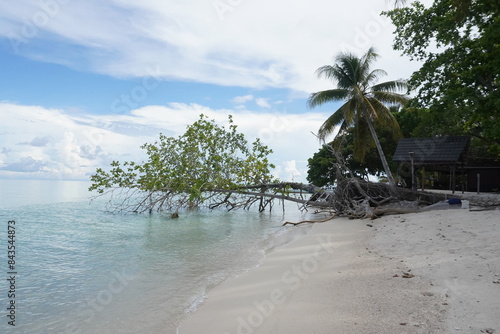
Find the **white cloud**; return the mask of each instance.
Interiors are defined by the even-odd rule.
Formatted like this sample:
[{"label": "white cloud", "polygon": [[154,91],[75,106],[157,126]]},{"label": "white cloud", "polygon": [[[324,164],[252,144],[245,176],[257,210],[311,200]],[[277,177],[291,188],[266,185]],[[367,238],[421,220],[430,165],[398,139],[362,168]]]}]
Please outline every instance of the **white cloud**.
[{"label": "white cloud", "polygon": [[270,99],[266,98],[259,98],[249,94],[250,95],[238,96],[234,97],[231,101],[234,105],[235,103],[235,108],[240,110],[246,108],[246,103],[249,102],[254,101],[257,106],[264,108],[271,108],[271,106],[268,101]]},{"label": "white cloud", "polygon": [[269,108],[272,106],[268,103],[268,99],[264,98],[257,98],[255,101],[256,104],[261,107],[265,108]]},{"label": "white cloud", "polygon": [[33,146],[40,147],[44,146],[48,144],[50,140],[50,138],[49,136],[45,136],[43,137],[36,137],[32,140],[29,142],[18,143],[20,144],[18,145],[29,145]]},{"label": "white cloud", "polygon": [[24,156],[19,159],[19,161],[8,163],[4,165],[1,169],[8,171],[14,171],[31,173],[32,172],[47,172],[51,170],[48,167],[50,164],[41,160],[36,160],[30,156]]},{"label": "white cloud", "polygon": [[129,161],[141,161],[146,157],[140,147],[143,143],[155,141],[160,131],[170,136],[177,136],[184,133],[186,126],[197,120],[200,114],[204,114],[222,124],[227,124],[227,115],[232,113],[239,130],[251,141],[258,137],[275,152],[271,156],[272,162],[277,166],[276,173],[278,177],[288,180],[292,177],[297,181],[305,181],[306,169],[306,161],[320,148],[317,139],[309,132],[317,130],[325,118],[325,114],[311,112],[302,114],[262,113],[211,108],[196,104],[171,103],[167,106],[147,106],[122,115],[104,115],[74,114],[64,110],[43,108],[38,106],[27,106],[5,103],[0,103],[0,117],[9,121],[0,125],[0,177],[15,177],[85,179],[99,167],[107,167],[112,160]]},{"label": "white cloud", "polygon": [[232,99],[231,102],[235,104],[243,104],[250,101],[254,100],[254,96],[252,95],[246,95],[242,96],[237,96]]},{"label": "white cloud", "polygon": [[[0,103],[0,112],[2,119],[10,119],[1,125],[1,137],[2,153],[0,153],[0,176],[21,176],[37,178],[61,178],[76,179],[83,178],[96,167],[106,165],[110,162],[111,156],[122,159],[138,156],[139,152],[137,138],[144,140],[146,137],[134,137],[116,133],[105,128],[106,118],[100,119],[93,119],[84,115],[72,115],[61,110],[51,109],[35,106],[26,106]],[[40,138],[46,138],[41,145],[32,145],[40,143]],[[31,145],[17,145],[25,142]]]},{"label": "white cloud", "polygon": [[[386,69],[390,79],[406,77],[418,66],[401,57],[398,52],[392,50],[392,26],[378,13],[392,8],[394,2],[386,0],[364,1],[362,11],[356,1],[333,2],[324,0],[298,1],[291,2],[282,0],[270,1],[189,0],[173,2],[154,0],[135,1],[129,0],[113,1],[20,0],[13,2],[4,0],[0,5],[0,36],[8,38],[14,51],[29,57],[115,76],[149,76],[151,67],[158,69],[157,76],[167,79],[187,80],[216,84],[257,88],[282,87],[309,93],[330,86],[328,82],[318,80],[313,73],[318,67],[331,62],[333,56],[344,49],[362,53],[372,46],[377,47],[382,57],[377,67]],[[214,4],[225,5],[223,12]]]},{"label": "white cloud", "polygon": [[297,168],[296,164],[296,160],[292,160],[288,161],[284,161],[285,171],[285,173],[290,179],[295,180],[295,178],[301,176],[302,174]]}]

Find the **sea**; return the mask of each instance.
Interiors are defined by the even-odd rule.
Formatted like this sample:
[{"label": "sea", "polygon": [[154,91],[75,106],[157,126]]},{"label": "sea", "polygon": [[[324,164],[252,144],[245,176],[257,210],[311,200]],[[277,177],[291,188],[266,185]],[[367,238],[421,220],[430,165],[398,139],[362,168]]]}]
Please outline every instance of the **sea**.
[{"label": "sea", "polygon": [[140,214],[114,214],[106,211],[106,199],[93,199],[88,189],[90,182],[80,181],[2,179],[0,183],[0,310],[0,333],[44,334],[73,333],[176,333],[181,322],[198,308],[206,300],[208,291],[227,279],[241,274],[258,266],[272,249],[296,239],[310,230],[307,226],[281,226],[286,221],[297,221],[310,218],[310,213],[302,213],[294,203],[286,203],[284,213],[281,205],[275,205],[273,211],[260,213],[256,210],[215,210],[201,209],[184,212],[176,220],[164,213]]}]

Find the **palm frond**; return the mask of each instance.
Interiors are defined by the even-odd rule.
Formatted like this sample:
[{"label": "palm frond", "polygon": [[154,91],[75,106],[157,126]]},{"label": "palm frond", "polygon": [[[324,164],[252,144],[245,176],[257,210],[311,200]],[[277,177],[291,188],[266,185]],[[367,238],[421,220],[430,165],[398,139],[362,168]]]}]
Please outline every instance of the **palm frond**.
[{"label": "palm frond", "polygon": [[318,77],[325,77],[326,79],[330,79],[332,80],[336,78],[335,73],[335,67],[331,65],[326,65],[321,67],[316,70],[316,73]]},{"label": "palm frond", "polygon": [[383,103],[379,100],[375,98],[368,98],[371,104],[377,112],[377,118],[373,120],[377,127],[385,129],[389,131],[392,135],[394,139],[398,139],[402,137],[402,133],[398,122],[394,116],[389,108]]},{"label": "palm frond", "polygon": [[367,96],[363,96],[362,105],[361,110],[363,111],[358,114],[363,114],[359,116],[362,116],[367,117],[372,120],[376,120],[378,117],[379,112],[383,112],[378,104],[373,104],[371,99]]},{"label": "palm frond", "polygon": [[409,97],[405,95],[384,91],[374,91],[370,93],[372,93],[373,97],[380,101],[384,103],[400,105],[404,105],[409,101]]},{"label": "palm frond", "polygon": [[364,162],[365,157],[367,152],[374,147],[374,141],[368,126],[367,121],[363,117],[359,117],[357,121],[357,125],[354,131],[353,150],[354,158],[360,162]]},{"label": "palm frond", "polygon": [[363,110],[367,109],[366,108],[365,103],[366,105],[366,95],[362,88],[358,86],[354,86],[356,87],[353,87],[352,98],[355,102],[356,110],[356,112],[363,113]]},{"label": "palm frond", "polygon": [[375,69],[366,75],[366,77],[364,77],[361,83],[360,83],[362,87],[366,88],[370,87],[372,83],[377,81],[380,77],[387,75],[387,72],[381,69]]},{"label": "palm frond", "polygon": [[365,74],[369,73],[371,65],[379,56],[376,52],[375,48],[374,47],[370,47],[368,51],[359,59],[360,63],[360,72]]},{"label": "palm frond", "polygon": [[354,57],[352,58],[348,58],[344,59],[343,67],[344,71],[346,74],[345,79],[349,79],[347,80],[346,81],[346,88],[351,87],[358,84],[362,75],[360,71],[360,63],[358,58]]},{"label": "palm frond", "polygon": [[360,60],[354,55],[350,53],[340,53],[336,58],[336,63],[338,78],[337,76],[338,87],[348,89],[355,85],[359,82],[360,74]]},{"label": "palm frond", "polygon": [[341,148],[345,141],[345,137],[347,136],[349,132],[350,127],[345,121],[340,124],[339,129],[335,137],[332,142],[336,148]]},{"label": "palm frond", "polygon": [[347,52],[340,52],[335,58],[335,63],[341,63],[345,60],[355,59],[357,58],[353,53]]},{"label": "palm frond", "polygon": [[372,86],[372,91],[397,92],[400,91],[405,91],[406,94],[409,91],[410,87],[407,82],[408,81],[402,80],[392,80],[394,81],[390,81],[382,83]]},{"label": "palm frond", "polygon": [[347,99],[349,96],[350,91],[343,89],[331,89],[333,90],[328,90],[312,93],[309,98],[307,103],[310,109],[321,105],[328,102],[339,101]]},{"label": "palm frond", "polygon": [[346,127],[350,125],[348,120],[352,118],[350,105],[351,101],[348,101],[338,109],[332,115],[328,117],[326,121],[323,123],[318,131],[318,136],[320,140],[325,140],[326,137],[330,135],[335,131],[337,126],[341,125],[341,128]]},{"label": "palm frond", "polygon": [[358,102],[356,99],[352,98],[350,100],[346,102],[345,107],[346,105],[346,108],[344,112],[345,120],[346,122],[349,126],[354,125],[357,112],[358,108]]}]

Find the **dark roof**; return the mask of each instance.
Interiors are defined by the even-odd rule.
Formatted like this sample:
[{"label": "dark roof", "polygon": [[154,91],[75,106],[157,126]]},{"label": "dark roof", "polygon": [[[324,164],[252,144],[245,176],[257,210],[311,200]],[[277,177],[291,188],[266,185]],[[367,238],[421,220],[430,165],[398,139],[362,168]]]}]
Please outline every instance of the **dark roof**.
[{"label": "dark roof", "polygon": [[400,140],[393,158],[393,161],[398,162],[407,162],[411,161],[409,152],[414,152],[413,157],[414,164],[455,164],[459,162],[464,162],[469,145],[470,137],[466,136],[445,136],[443,137],[419,138],[405,138]]}]

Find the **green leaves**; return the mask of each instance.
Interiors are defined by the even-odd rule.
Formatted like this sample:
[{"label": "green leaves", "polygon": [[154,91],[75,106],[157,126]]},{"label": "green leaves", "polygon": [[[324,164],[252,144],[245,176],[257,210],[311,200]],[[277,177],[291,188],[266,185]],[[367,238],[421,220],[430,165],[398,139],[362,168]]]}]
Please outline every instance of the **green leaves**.
[{"label": "green leaves", "polygon": [[435,0],[429,8],[417,1],[406,7],[383,13],[391,18],[396,27],[394,48],[413,59],[423,61],[422,67],[412,75],[410,82],[418,91],[416,99],[418,107],[427,109],[426,121],[432,124],[431,135],[470,135],[481,140],[483,145],[488,146],[491,153],[498,157],[500,137],[499,107],[500,61],[500,3],[496,0]]},{"label": "green leaves", "polygon": [[[333,186],[337,181],[338,172],[346,173],[345,171],[337,170],[336,163],[339,163],[331,150],[333,147],[343,158],[348,168],[358,177],[365,178],[369,175],[376,175],[380,176],[384,168],[373,142],[364,142],[359,144],[366,145],[365,149],[364,158],[362,162],[355,158],[354,151],[356,133],[357,129],[351,127],[344,132],[343,138],[339,137],[332,141],[329,145],[325,145],[316,152],[312,158],[308,159],[308,169],[307,180],[317,186]],[[377,130],[380,135],[382,148],[385,152],[389,152],[389,160],[396,148],[397,142],[389,131],[376,126]],[[365,128],[360,131],[369,131]]]},{"label": "green leaves", "polygon": [[331,89],[333,90],[319,91],[321,92],[312,93],[308,101],[308,107],[312,108],[316,107],[328,102],[337,101],[341,101],[346,99],[350,96],[350,91],[345,89]]},{"label": "green leaves", "polygon": [[[351,126],[357,127],[362,126],[363,122],[357,122],[367,115],[374,122],[380,117],[386,120],[382,125],[398,129],[397,123],[387,108],[384,104],[395,105],[401,105],[407,102],[408,98],[403,94],[399,94],[398,91],[408,92],[408,86],[405,80],[397,80],[376,84],[374,83],[387,72],[379,69],[371,70],[370,67],[379,55],[371,47],[364,55],[359,58],[350,53],[341,53],[336,57],[334,65],[324,65],[317,70],[318,76],[323,76],[336,82],[338,88],[312,93],[309,98],[308,107],[313,108],[332,101],[345,101],[345,103],[324,122],[318,132],[319,138],[323,140],[335,131],[335,127],[342,124],[344,129]],[[368,138],[357,137],[357,142],[372,141]],[[363,155],[364,150],[357,147],[355,151]],[[358,129],[357,134],[365,133],[362,129]]]},{"label": "green leaves", "polygon": [[323,76],[336,82],[338,88],[314,93],[309,96],[308,105],[312,108],[328,102],[339,101],[346,102],[324,122],[318,132],[318,138],[323,141],[329,135],[335,132],[337,126],[341,125],[337,137],[342,136],[352,127],[354,131],[353,148],[353,154],[357,160],[362,161],[374,142],[376,146],[386,173],[390,182],[394,183],[391,172],[373,127],[375,123],[381,128],[389,129],[396,135],[400,133],[398,123],[385,104],[394,105],[401,105],[407,102],[407,96],[396,92],[400,90],[408,91],[408,86],[405,80],[391,81],[374,85],[377,80],[387,72],[379,69],[371,70],[371,65],[379,57],[374,48],[370,48],[364,55],[359,58],[350,53],[341,53],[336,57],[334,65],[321,66],[317,71],[319,76]]},{"label": "green leaves", "polygon": [[243,134],[238,132],[231,116],[227,117],[229,125],[227,128],[220,126],[205,116],[201,114],[199,120],[188,126],[186,132],[177,138],[170,137],[160,134],[158,141],[140,146],[145,150],[148,157],[147,161],[137,164],[133,162],[123,162],[113,161],[108,172],[100,168],[91,177],[92,185],[90,189],[102,194],[117,188],[138,189],[146,196],[156,194],[164,200],[158,202],[158,207],[169,203],[168,207],[177,209],[184,206],[192,207],[201,204],[210,196],[210,192],[236,190],[241,186],[274,182],[271,171],[274,167],[266,157],[273,152],[258,139],[250,145]]}]

